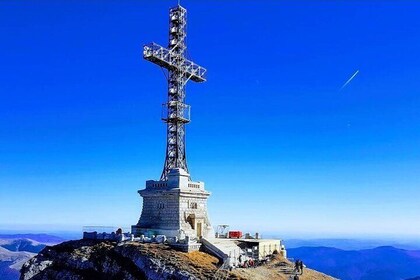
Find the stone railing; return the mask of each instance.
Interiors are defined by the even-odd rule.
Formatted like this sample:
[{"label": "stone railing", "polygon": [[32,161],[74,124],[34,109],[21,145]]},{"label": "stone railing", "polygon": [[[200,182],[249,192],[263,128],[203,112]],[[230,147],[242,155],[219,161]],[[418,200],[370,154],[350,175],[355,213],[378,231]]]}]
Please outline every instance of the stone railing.
[{"label": "stone railing", "polygon": [[200,184],[192,183],[188,183],[188,187],[190,188],[194,188],[199,189],[201,188],[201,185]]},{"label": "stone railing", "polygon": [[166,188],[167,186],[167,182],[159,181],[147,181],[146,184],[146,188]]}]

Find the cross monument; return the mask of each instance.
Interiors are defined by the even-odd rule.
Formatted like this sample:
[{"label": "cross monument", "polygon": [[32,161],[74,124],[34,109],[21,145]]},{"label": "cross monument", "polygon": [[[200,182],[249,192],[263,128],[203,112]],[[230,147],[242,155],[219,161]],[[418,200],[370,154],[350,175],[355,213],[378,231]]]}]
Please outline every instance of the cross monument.
[{"label": "cross monument", "polygon": [[163,104],[162,119],[167,124],[167,131],[166,154],[164,166],[160,180],[156,181],[152,180],[146,181],[146,188],[138,191],[143,198],[143,206],[141,215],[137,224],[132,226],[132,232],[136,235],[143,235],[147,236],[160,234],[181,239],[187,236],[191,238],[210,237],[213,233],[207,214],[207,199],[210,193],[204,189],[204,183],[191,181],[186,161],[185,134],[185,124],[190,123],[190,106],[185,103],[185,85],[190,80],[196,82],[205,82],[206,69],[185,58],[186,44],[186,9],[179,5],[169,10],[169,40],[168,49],[155,43],[145,45],[143,51],[143,58],[167,70],[168,90],[168,98],[167,103]]}]

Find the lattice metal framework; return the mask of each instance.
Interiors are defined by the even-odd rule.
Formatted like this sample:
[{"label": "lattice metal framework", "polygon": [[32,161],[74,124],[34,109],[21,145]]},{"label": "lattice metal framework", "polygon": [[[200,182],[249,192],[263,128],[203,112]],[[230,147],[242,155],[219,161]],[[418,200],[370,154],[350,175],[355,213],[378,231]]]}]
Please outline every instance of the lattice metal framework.
[{"label": "lattice metal framework", "polygon": [[143,58],[167,69],[168,73],[167,77],[168,81],[168,99],[167,103],[163,104],[162,116],[162,120],[167,123],[167,134],[166,157],[161,180],[166,180],[170,169],[177,168],[181,168],[188,172],[186,159],[185,136],[185,124],[190,123],[190,106],[185,103],[185,97],[186,93],[185,89],[186,83],[190,80],[197,82],[205,82],[205,77],[206,69],[185,58],[186,44],[186,36],[187,10],[179,5],[170,9],[169,18],[169,44],[167,49],[155,43],[145,45],[143,51]]}]

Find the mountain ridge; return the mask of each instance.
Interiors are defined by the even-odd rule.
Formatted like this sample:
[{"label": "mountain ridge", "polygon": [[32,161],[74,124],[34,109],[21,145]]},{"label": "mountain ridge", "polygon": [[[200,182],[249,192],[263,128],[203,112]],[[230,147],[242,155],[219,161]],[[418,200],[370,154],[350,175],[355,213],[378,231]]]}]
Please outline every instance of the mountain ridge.
[{"label": "mountain ridge", "polygon": [[315,269],[344,280],[378,280],[376,279],[386,280],[405,279],[416,276],[420,274],[420,250],[408,250],[392,247],[394,246],[382,246],[371,249],[359,250],[345,250],[328,247],[319,246],[317,247],[304,247],[288,249],[288,256],[300,259],[306,264]]},{"label": "mountain ridge", "polygon": [[[21,270],[21,280],[45,279],[119,279],[132,280],[139,279],[158,280],[169,279],[173,280],[214,279],[217,274],[221,277],[216,279],[244,280],[248,279],[257,280],[273,279],[288,280],[293,274],[294,264],[278,254],[273,255],[271,261],[253,268],[240,268],[231,270],[219,268],[221,264],[217,258],[205,252],[196,251],[188,253],[181,252],[173,249],[169,246],[164,244],[134,242],[130,241],[122,243],[100,240],[74,240],[47,247],[36,256],[24,264]],[[301,280],[334,280],[334,278],[306,267],[304,274],[299,276]]]},{"label": "mountain ridge", "polygon": [[[23,264],[34,256],[48,245],[57,244],[53,242],[61,240],[63,238],[45,234],[0,234],[0,278],[3,280],[15,280],[19,279],[20,272],[19,272]],[[43,244],[42,241],[49,241]]]},{"label": "mountain ridge", "polygon": [[22,234],[18,233],[20,234],[0,234],[0,239],[30,239],[37,242],[47,244],[45,243],[57,244],[66,241],[66,239],[53,235],[43,233],[39,234],[28,233],[26,234]]},{"label": "mountain ridge", "polygon": [[404,249],[409,250],[420,250],[420,241],[412,240],[414,239],[404,241],[403,239],[399,240],[375,239],[362,239],[340,238],[320,238],[316,239],[285,239],[284,242],[285,246],[290,249],[302,247],[331,247],[346,250],[356,250],[373,249],[378,247],[387,246],[392,246],[396,248]]}]

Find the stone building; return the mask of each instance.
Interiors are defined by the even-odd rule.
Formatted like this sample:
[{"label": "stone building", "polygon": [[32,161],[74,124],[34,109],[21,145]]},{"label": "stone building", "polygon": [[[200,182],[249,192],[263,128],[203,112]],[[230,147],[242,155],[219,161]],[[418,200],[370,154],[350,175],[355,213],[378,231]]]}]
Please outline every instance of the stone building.
[{"label": "stone building", "polygon": [[214,235],[207,213],[207,199],[210,193],[204,189],[204,183],[190,181],[190,175],[181,168],[175,168],[170,170],[167,181],[158,181],[150,180],[146,182],[146,188],[138,191],[143,199],[143,206],[141,216],[137,225],[132,226],[132,231],[136,236],[141,234],[148,236],[162,234],[171,237],[176,237],[183,240],[187,236],[194,238],[208,237]]}]

